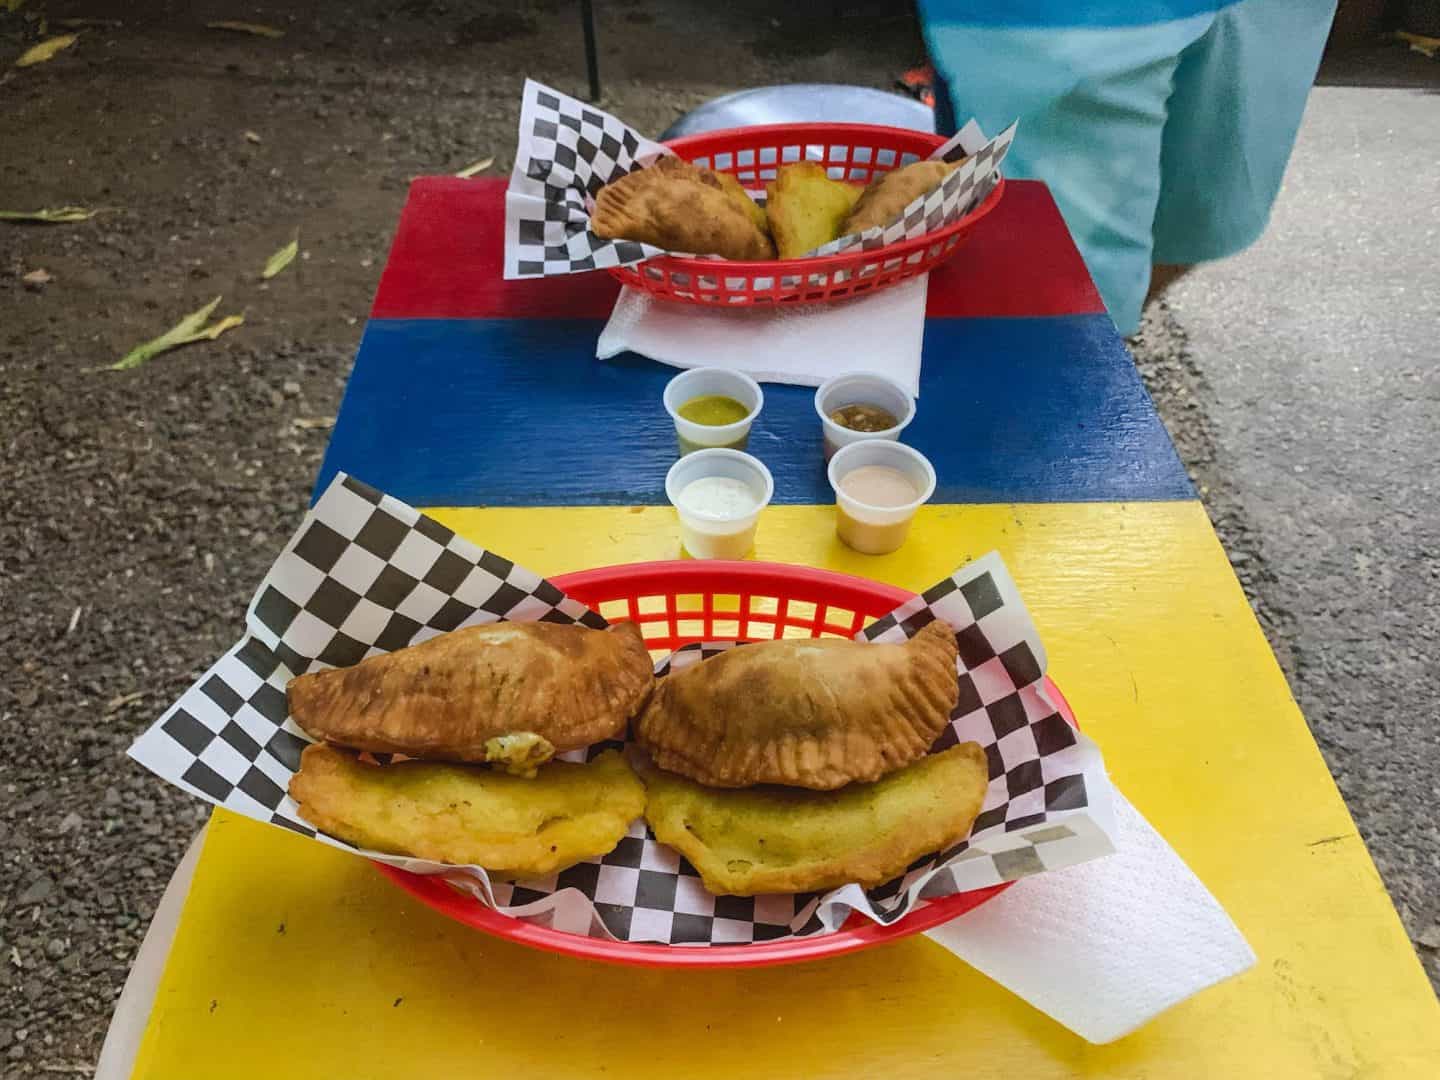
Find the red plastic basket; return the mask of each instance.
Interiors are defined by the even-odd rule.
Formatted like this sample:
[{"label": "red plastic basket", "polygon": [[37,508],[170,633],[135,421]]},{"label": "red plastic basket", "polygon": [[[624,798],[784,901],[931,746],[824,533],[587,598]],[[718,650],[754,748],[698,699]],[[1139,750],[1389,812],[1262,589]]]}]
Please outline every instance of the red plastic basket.
[{"label": "red plastic basket", "polygon": [[[631,266],[611,268],[610,273],[628,285],[663,298],[688,303],[727,306],[824,302],[876,291],[929,270],[955,253],[976,221],[991,211],[1003,195],[1003,178],[979,205],[958,221],[927,235],[868,251],[856,250],[815,258],[751,262],[668,256],[659,256]],[[758,189],[774,178],[780,165],[807,158],[825,164],[832,176],[864,184],[874,176],[927,157],[944,141],[940,136],[908,129],[851,123],[769,124],[715,131],[674,139],[668,144],[680,157],[713,170],[734,174],[746,188]]]},{"label": "red plastic basket", "polygon": [[[885,614],[914,595],[904,590],[848,575],[791,565],[758,562],[676,561],[614,566],[555,577],[554,585],[614,621],[637,621],[651,650],[658,655],[698,640],[764,640],[784,637],[853,636],[866,622]],[[888,927],[857,914],[833,934],[752,944],[699,947],[613,941],[567,933],[499,913],[438,879],[375,863],[379,870],[424,904],[464,924],[522,944],[568,955],[642,966],[705,967],[746,967],[782,964],[835,955],[913,935],[966,913],[1009,887],[1008,883],[925,902]],[[1074,725],[1074,716],[1056,687],[1047,680],[1047,688],[1066,720]]]}]

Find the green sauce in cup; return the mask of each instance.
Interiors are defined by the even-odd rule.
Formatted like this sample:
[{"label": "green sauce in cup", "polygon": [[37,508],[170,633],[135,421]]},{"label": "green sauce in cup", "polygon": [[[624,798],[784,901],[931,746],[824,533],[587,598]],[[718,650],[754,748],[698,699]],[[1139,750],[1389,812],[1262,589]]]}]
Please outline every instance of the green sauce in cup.
[{"label": "green sauce in cup", "polygon": [[763,406],[763,392],[753,378],[740,372],[717,368],[695,368],[683,372],[669,381],[663,395],[663,405],[674,423],[679,450],[682,456],[704,448],[743,449],[747,444],[751,426]]},{"label": "green sauce in cup", "polygon": [[687,401],[677,410],[680,416],[694,423],[709,426],[723,426],[743,421],[749,414],[750,410],[742,403],[726,395],[711,394],[696,397]]}]

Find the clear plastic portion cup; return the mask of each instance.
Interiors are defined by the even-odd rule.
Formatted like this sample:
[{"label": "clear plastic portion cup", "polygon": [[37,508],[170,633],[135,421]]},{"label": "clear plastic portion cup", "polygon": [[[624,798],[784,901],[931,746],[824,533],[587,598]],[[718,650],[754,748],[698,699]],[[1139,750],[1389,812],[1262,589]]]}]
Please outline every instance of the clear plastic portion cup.
[{"label": "clear plastic portion cup", "polygon": [[[666,495],[679,514],[682,545],[691,556],[701,559],[741,559],[753,549],[758,517],[773,497],[773,479],[767,467],[755,457],[737,450],[710,447],[683,456],[671,466],[666,477]],[[753,498],[745,508],[725,513],[707,512],[685,497],[686,488],[695,481],[712,477],[730,478],[744,484]]]},{"label": "clear plastic portion cup", "polygon": [[[824,435],[825,457],[827,462],[839,448],[856,442],[870,440],[897,441],[902,431],[914,418],[917,405],[904,388],[886,376],[869,372],[850,372],[831,377],[818,388],[814,398],[816,410],[820,418]],[[843,407],[856,404],[872,405],[883,409],[898,419],[895,426],[879,431],[866,432],[849,429],[831,419],[831,414]]]},{"label": "clear plastic portion cup", "polygon": [[[859,553],[879,555],[895,551],[905,542],[915,513],[933,494],[936,484],[936,476],[933,466],[921,453],[902,443],[872,440],[853,443],[838,449],[828,465],[828,477],[837,499],[837,532],[841,541]],[[880,466],[899,470],[913,486],[918,495],[915,499],[899,506],[873,506],[860,501],[843,490],[846,476],[864,466]]]},{"label": "clear plastic portion cup", "polygon": [[[663,403],[675,426],[680,452],[684,456],[699,449],[712,447],[742,449],[747,445],[751,425],[760,412],[764,402],[763,392],[756,381],[744,373],[721,368],[706,367],[687,370],[670,380],[663,393]],[[703,425],[686,419],[679,414],[679,409],[694,398],[716,395],[732,398],[748,410],[744,419],[725,425]]]}]

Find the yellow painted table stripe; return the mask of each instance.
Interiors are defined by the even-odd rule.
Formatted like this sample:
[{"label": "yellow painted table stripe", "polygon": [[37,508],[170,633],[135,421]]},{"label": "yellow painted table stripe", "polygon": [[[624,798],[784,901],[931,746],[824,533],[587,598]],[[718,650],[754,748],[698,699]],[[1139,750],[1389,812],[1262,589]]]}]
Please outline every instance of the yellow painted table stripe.
[{"label": "yellow painted table stripe", "polygon": [[[1051,671],[1088,731],[1101,742],[1113,778],[1227,907],[1260,955],[1257,969],[1182,1004],[1130,1037],[1103,1048],[1088,1045],[923,938],[810,965],[749,971],[671,973],[612,967],[532,952],[458,926],[412,902],[360,860],[224,812],[214,816],[137,1063],[137,1077],[687,1077],[928,1077],[959,1074],[1021,1078],[1103,1077],[1410,1078],[1435,1075],[1440,1056],[1440,1010],[1376,873],[1198,503],[932,507],[924,511],[906,548],[889,558],[862,558],[833,543],[828,508],[772,507],[763,518],[759,557],[837,568],[919,589],[969,558],[999,548],[1015,575],[1050,651]],[[544,574],[676,554],[673,512],[662,508],[440,510],[437,517]]]}]

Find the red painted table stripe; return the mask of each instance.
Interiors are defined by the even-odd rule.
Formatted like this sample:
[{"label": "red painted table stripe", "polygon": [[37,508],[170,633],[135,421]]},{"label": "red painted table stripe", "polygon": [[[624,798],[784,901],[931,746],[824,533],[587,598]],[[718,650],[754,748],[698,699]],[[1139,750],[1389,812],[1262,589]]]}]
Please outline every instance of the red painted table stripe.
[{"label": "red painted table stripe", "polygon": [[618,283],[603,271],[551,278],[509,281],[503,279],[504,179],[468,180],[451,177],[422,177],[413,181],[371,312],[371,318],[485,318],[608,317],[619,289]]},{"label": "red painted table stripe", "polygon": [[[607,318],[619,285],[604,271],[514,282],[502,279],[502,242],[505,179],[467,180],[450,177],[423,177],[413,183],[371,313],[373,318]],[[1047,189],[1037,181],[1011,181],[999,206],[978,224],[960,253],[931,275],[927,314],[931,317],[1023,317],[1099,313],[1105,310]]]},{"label": "red painted table stripe", "polygon": [[1001,203],[974,227],[970,238],[955,256],[931,273],[927,309],[928,317],[1032,317],[1104,313],[1106,309],[1047,187],[1040,181],[1009,180]]}]

